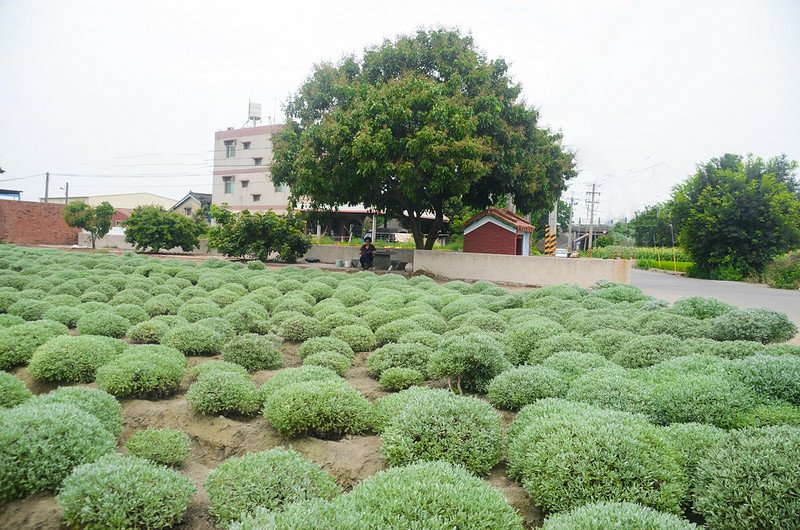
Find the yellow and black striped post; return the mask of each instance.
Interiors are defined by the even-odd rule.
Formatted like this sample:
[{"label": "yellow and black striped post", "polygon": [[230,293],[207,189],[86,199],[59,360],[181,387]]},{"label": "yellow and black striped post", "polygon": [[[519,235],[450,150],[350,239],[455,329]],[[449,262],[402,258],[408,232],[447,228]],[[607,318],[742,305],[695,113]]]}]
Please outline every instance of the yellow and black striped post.
[{"label": "yellow and black striped post", "polygon": [[554,256],[556,248],[556,234],[554,229],[551,233],[550,225],[549,224],[545,226],[545,255],[550,256]]}]

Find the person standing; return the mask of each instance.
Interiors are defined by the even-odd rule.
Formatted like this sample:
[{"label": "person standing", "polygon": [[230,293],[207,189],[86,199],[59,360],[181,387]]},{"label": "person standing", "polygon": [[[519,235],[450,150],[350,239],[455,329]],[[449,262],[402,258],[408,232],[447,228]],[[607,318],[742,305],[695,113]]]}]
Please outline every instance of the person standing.
[{"label": "person standing", "polygon": [[369,269],[373,267],[374,257],[376,253],[376,247],[372,244],[372,240],[370,236],[364,237],[364,244],[360,248],[360,260],[361,268],[365,270]]}]

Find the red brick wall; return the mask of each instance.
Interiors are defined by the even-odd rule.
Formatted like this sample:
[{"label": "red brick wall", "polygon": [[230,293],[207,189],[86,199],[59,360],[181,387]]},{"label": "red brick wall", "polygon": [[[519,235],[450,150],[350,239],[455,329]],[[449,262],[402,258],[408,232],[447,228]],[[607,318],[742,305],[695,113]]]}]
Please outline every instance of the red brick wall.
[{"label": "red brick wall", "polygon": [[502,254],[516,255],[516,234],[498,226],[494,223],[488,222],[470,232],[464,236],[464,252]]},{"label": "red brick wall", "polygon": [[0,241],[25,245],[70,245],[77,244],[78,229],[68,227],[64,221],[62,215],[63,204],[20,201],[0,200]]}]

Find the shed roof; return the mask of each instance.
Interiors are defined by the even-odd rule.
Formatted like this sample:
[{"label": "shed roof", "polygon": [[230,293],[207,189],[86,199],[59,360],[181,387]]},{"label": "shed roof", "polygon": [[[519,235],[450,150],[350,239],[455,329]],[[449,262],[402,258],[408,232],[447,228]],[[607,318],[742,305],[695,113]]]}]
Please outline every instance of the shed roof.
[{"label": "shed roof", "polygon": [[488,216],[490,216],[504,223],[513,227],[518,231],[532,233],[534,229],[533,225],[526,220],[507,209],[503,209],[490,207],[485,210],[471,217],[464,225],[465,228]]}]

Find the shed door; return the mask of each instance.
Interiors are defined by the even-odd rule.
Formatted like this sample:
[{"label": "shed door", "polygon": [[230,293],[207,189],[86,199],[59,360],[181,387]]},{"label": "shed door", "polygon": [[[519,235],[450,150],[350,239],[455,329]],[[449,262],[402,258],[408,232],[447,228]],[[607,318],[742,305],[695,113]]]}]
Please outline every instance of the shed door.
[{"label": "shed door", "polygon": [[523,245],[523,237],[521,234],[517,234],[516,239],[516,250],[515,254],[518,255],[522,255]]}]

